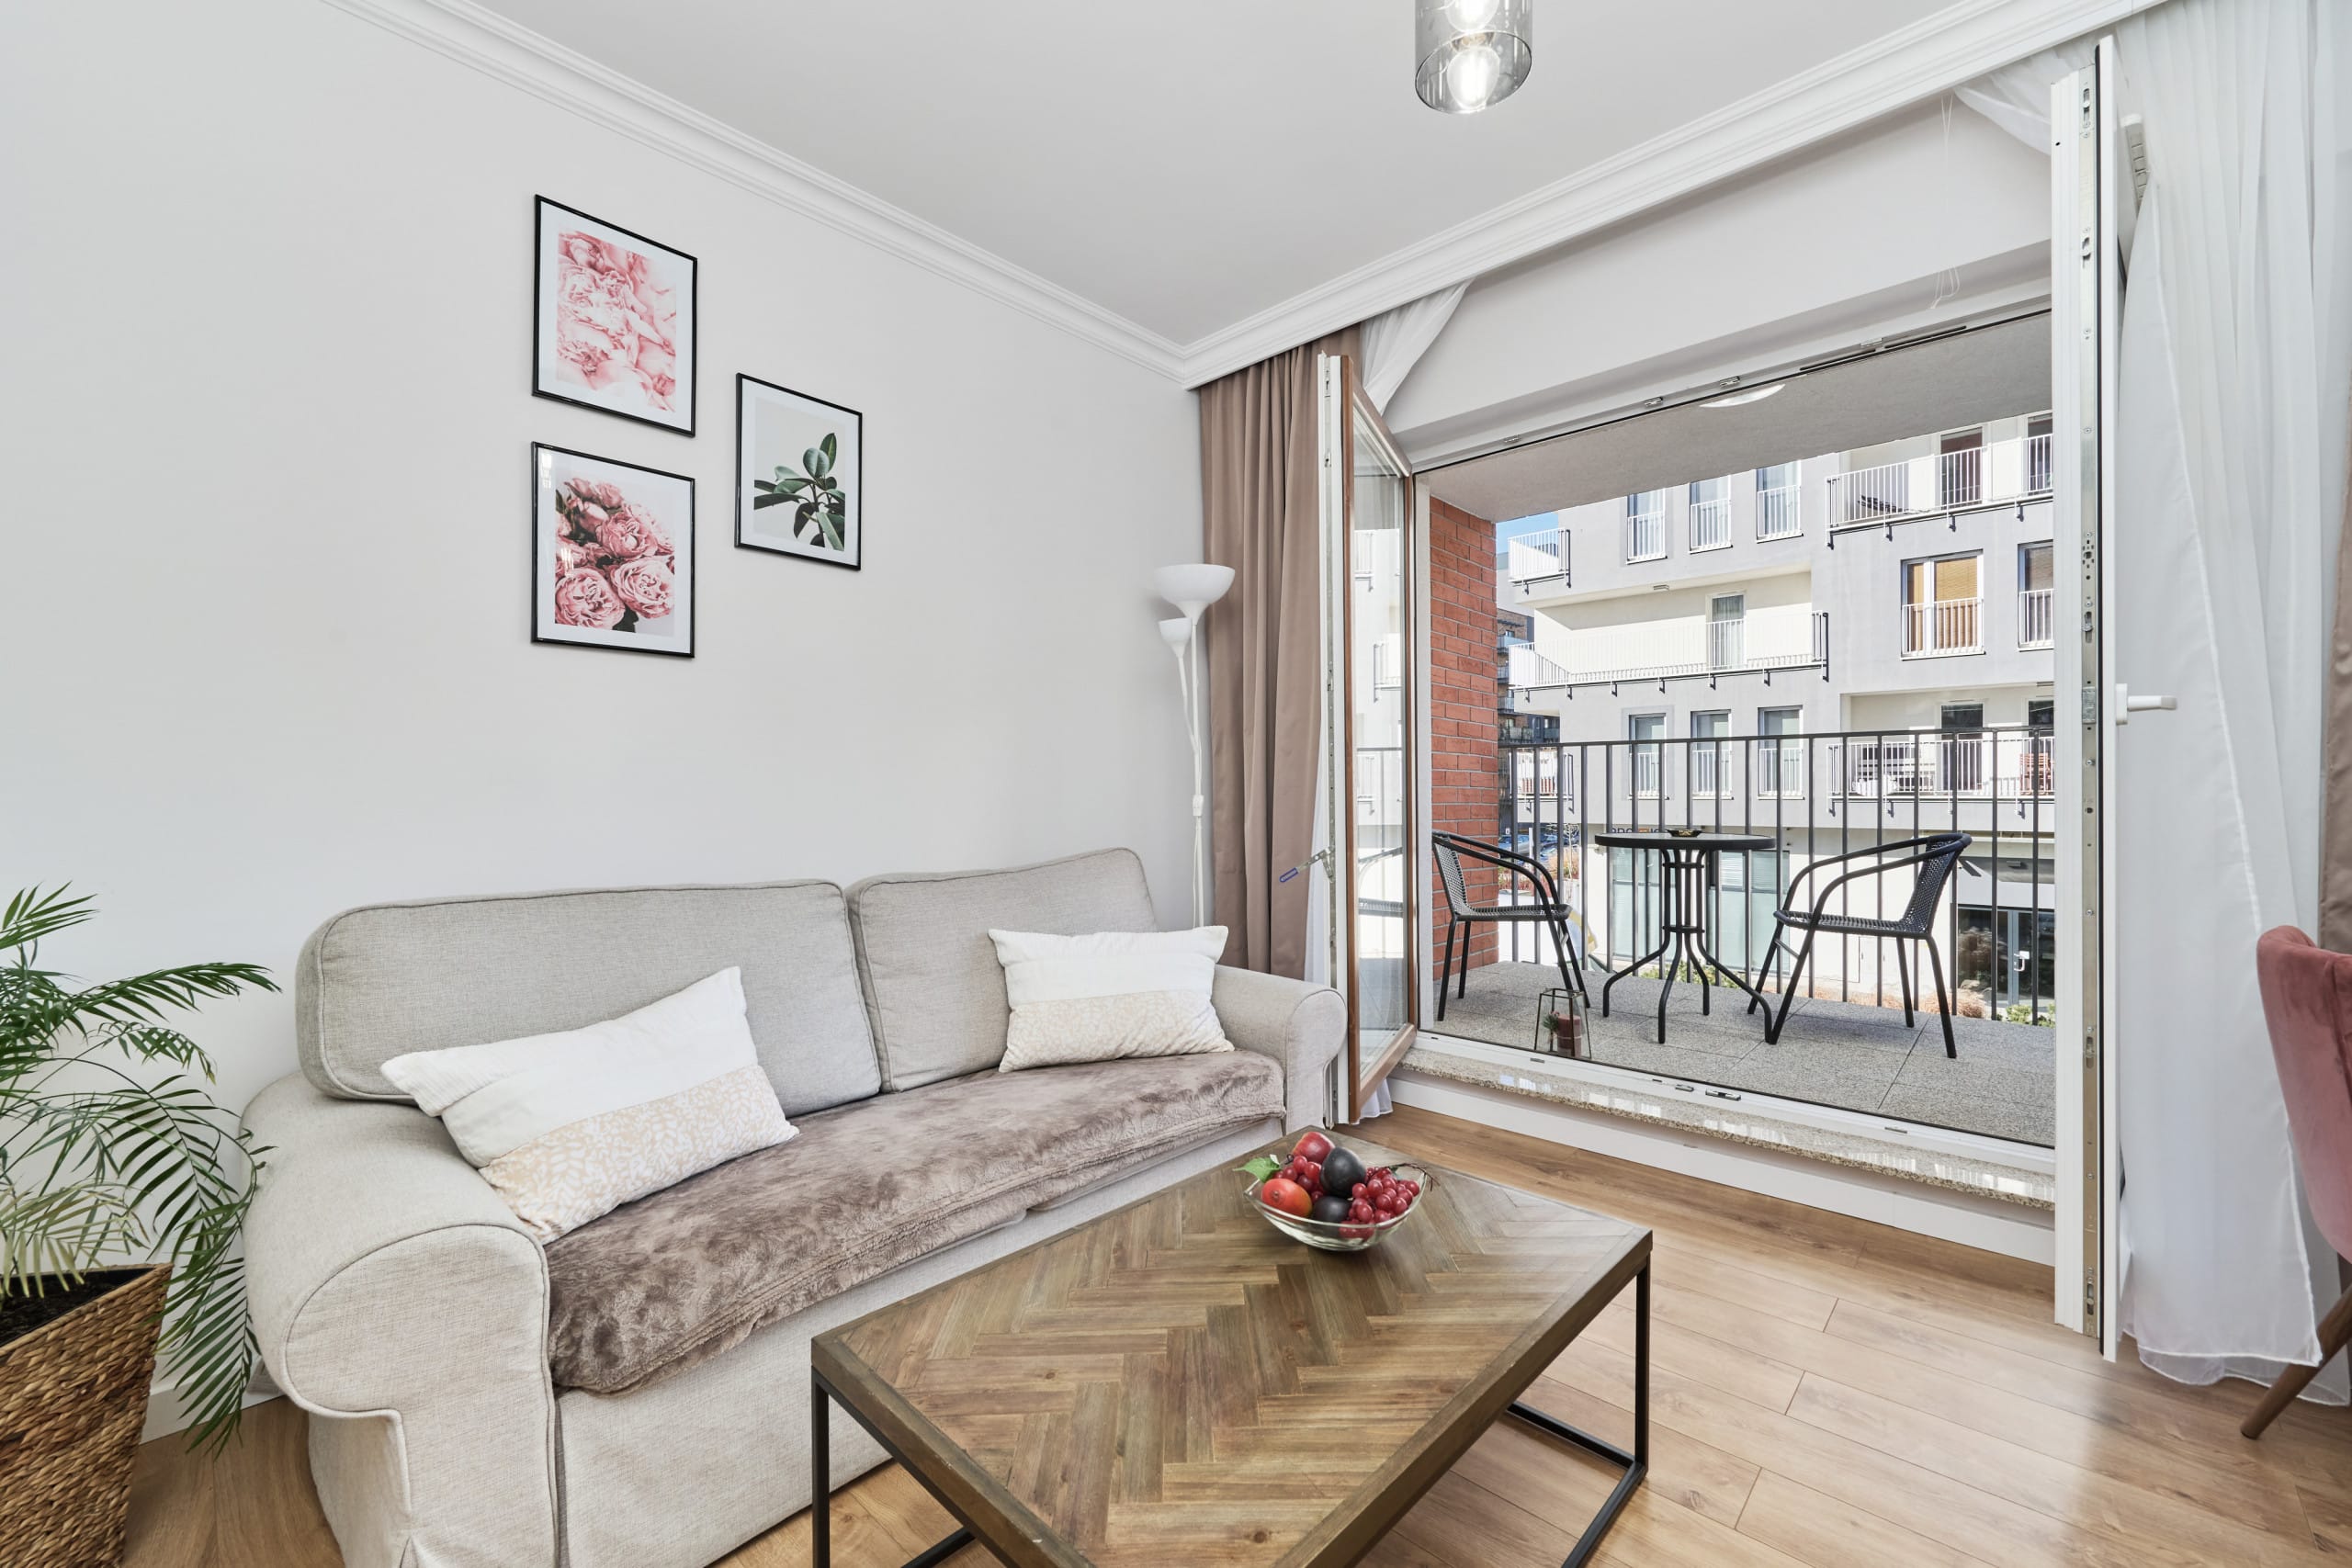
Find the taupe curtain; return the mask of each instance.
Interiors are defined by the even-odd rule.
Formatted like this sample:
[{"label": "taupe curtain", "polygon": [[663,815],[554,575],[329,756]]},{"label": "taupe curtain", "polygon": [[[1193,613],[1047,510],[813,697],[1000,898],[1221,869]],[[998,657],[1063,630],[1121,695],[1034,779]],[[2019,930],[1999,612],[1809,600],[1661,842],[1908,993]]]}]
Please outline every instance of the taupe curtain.
[{"label": "taupe curtain", "polygon": [[2335,555],[2335,595],[2326,702],[2319,943],[2335,952],[2352,952],[2352,487],[2348,487]]},{"label": "taupe curtain", "polygon": [[1235,586],[1206,615],[1211,775],[1210,802],[1215,919],[1228,928],[1227,963],[1294,977],[1304,974],[1308,875],[1278,880],[1311,854],[1320,670],[1316,360],[1318,353],[1354,355],[1357,333],[1352,328],[1226,377],[1201,389],[1204,539],[1206,560],[1236,569]]}]

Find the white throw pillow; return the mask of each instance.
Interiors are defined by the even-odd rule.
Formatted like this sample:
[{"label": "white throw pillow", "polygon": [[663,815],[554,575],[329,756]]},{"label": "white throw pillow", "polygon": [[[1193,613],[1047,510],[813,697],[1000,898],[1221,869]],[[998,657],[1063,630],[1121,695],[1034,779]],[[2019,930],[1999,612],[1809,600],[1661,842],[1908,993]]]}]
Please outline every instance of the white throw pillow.
[{"label": "white throw pillow", "polygon": [[1012,1014],[1001,1071],[1122,1058],[1231,1051],[1211,1002],[1215,968],[1226,942],[1226,927],[1213,926],[1172,932],[1110,932],[1074,936],[989,931],[1005,978]]},{"label": "white throw pillow", "polygon": [[443,1122],[462,1152],[539,1239],[551,1240],[628,1201],[744,1154],[786,1141],[795,1134],[760,1064],[747,1026],[740,970],[731,967],[620,1018],[570,1032],[403,1055],[383,1064],[385,1077]]}]

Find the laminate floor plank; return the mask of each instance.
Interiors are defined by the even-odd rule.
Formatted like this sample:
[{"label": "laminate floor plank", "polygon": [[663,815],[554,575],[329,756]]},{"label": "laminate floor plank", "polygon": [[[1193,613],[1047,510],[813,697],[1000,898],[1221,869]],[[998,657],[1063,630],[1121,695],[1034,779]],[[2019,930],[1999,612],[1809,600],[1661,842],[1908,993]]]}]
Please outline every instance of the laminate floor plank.
[{"label": "laminate floor plank", "polygon": [[1906,1568],[2001,1568],[1912,1531],[1881,1517],[1768,1470],[1760,1473],[1736,1527],[1740,1534],[1761,1541],[1814,1568],[1883,1568],[1899,1562]]},{"label": "laminate floor plank", "polygon": [[[1406,1108],[1378,1123],[1375,1140],[1422,1158],[1647,1226],[1655,1232],[1652,1472],[1596,1559],[1600,1568],[2309,1568],[2352,1561],[2352,1412],[2297,1404],[2256,1443],[2236,1433],[2258,1392],[2242,1382],[2199,1389],[2172,1382],[2050,1325],[2047,1269]],[[308,1479],[302,1413],[281,1400],[251,1410],[242,1439],[215,1461],[188,1457],[176,1438],[146,1445],[135,1478],[129,1568],[333,1568],[339,1561]],[[1507,1422],[1491,1430],[1363,1562],[1370,1568],[1555,1568],[1613,1480],[1611,1468]],[[1630,1443],[1634,1325],[1628,1290],[1535,1382],[1529,1402],[1609,1441]],[[840,1568],[897,1568],[951,1528],[947,1514],[899,1466],[884,1466],[835,1495],[831,1525]],[[805,1512],[732,1553],[722,1568],[806,1568],[810,1547]],[[1112,1366],[1129,1352],[1115,1309],[1087,1304],[1070,1328]],[[1346,1428],[1342,1423],[1294,1427],[1305,1452]],[[995,1558],[976,1546],[956,1555],[951,1568],[993,1568]],[[1285,1455],[1278,1447],[1260,1456],[1275,1496]],[[1017,1348],[974,1340],[979,1353],[1017,1355]],[[992,1440],[1017,1444],[1017,1422]]]},{"label": "laminate floor plank", "polygon": [[2189,1502],[2105,1476],[1884,1398],[1809,1373],[1789,1413],[1793,1419],[1849,1437],[1927,1469],[2005,1497],[2057,1520],[2071,1520],[2137,1546],[2144,1562],[2207,1564],[2213,1568],[2282,1568],[2312,1561],[2299,1503],[2292,1534],[2245,1527]]}]

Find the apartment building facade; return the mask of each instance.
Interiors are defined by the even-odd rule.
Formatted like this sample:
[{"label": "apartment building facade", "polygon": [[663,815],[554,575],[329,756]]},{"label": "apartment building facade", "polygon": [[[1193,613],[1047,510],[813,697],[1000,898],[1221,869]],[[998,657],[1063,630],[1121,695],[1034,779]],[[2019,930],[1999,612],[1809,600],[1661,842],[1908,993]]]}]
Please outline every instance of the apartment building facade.
[{"label": "apartment building facade", "polygon": [[[1656,905],[1642,856],[1590,849],[1589,834],[1613,825],[1738,825],[1773,837],[1775,852],[1724,858],[1717,917],[1722,952],[1762,961],[1781,883],[1809,861],[1922,831],[1954,826],[1975,840],[1940,913],[1946,960],[1988,1012],[2044,1017],[2055,980],[2052,750],[2054,572],[2048,418],[2023,413],[1868,448],[1820,455],[1561,511],[1555,527],[1510,537],[1498,551],[1498,602],[1527,629],[1500,653],[1512,711],[1555,718],[1557,739],[1506,746],[1502,809],[1505,836],[1545,852],[1578,880],[1592,942],[1621,958],[1644,949]],[[1821,977],[1841,995],[1871,1000],[1887,960],[1871,943],[1822,955]],[[1891,877],[1868,896],[1892,914],[1908,881]]]}]

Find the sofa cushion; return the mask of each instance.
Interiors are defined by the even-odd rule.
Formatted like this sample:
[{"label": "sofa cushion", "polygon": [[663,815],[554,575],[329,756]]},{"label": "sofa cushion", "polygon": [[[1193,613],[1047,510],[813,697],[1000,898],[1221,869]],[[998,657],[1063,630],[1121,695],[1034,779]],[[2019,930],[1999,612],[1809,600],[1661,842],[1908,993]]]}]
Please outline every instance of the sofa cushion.
[{"label": "sofa cushion", "polygon": [[1283,1076],[1271,1058],[1240,1052],[977,1075],[865,1101],[800,1121],[795,1140],[737,1159],[620,1208],[548,1245],[551,1371],[558,1385],[616,1393],[724,1351],[766,1324],[1124,1171],[1283,1113]]},{"label": "sofa cushion", "polygon": [[860,994],[843,896],[829,882],[560,892],[361,907],[332,918],[308,939],[297,964],[297,1042],[305,1076],[324,1093],[350,1099],[406,1099],[380,1072],[382,1063],[404,1054],[579,1029],[641,1008],[728,967],[740,967],[747,1017],[762,1066],[787,1115],[797,1116],[877,1093],[881,1077]]},{"label": "sofa cushion", "polygon": [[855,884],[848,893],[862,981],[888,1089],[900,1090],[996,1066],[1004,1054],[1010,1014],[1003,972],[989,933],[991,929],[1064,935],[1157,930],[1158,923],[1138,857],[1123,848],[1000,871],[876,876]]}]

